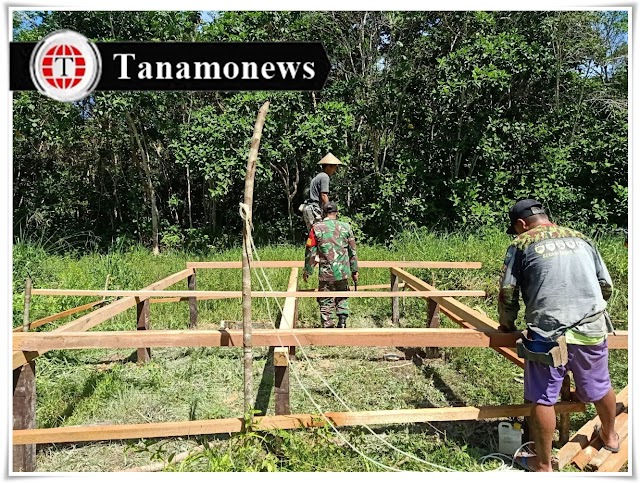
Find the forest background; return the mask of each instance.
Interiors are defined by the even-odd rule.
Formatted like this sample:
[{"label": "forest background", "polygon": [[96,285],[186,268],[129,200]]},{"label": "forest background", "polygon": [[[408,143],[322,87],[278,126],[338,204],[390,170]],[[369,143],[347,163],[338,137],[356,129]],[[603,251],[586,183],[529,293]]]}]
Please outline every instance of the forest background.
[{"label": "forest background", "polygon": [[543,202],[555,220],[597,235],[628,226],[628,99],[627,12],[607,11],[288,12],[14,11],[14,41],[35,41],[55,30],[69,27],[96,41],[322,41],[331,62],[330,78],[320,92],[98,92],[77,103],[59,103],[34,92],[13,93],[13,214],[15,242],[47,241],[50,247],[104,250],[144,245],[154,249],[217,250],[239,245],[241,228],[238,205],[242,198],[247,152],[257,109],[268,99],[271,103],[261,142],[254,201],[256,242],[297,243],[305,238],[304,225],[297,212],[310,180],[318,171],[317,161],[330,151],[348,165],[332,179],[331,196],[341,206],[343,218],[352,222],[360,242],[389,243],[403,232],[423,228],[441,233],[506,225],[506,210],[517,199],[534,196]]}]

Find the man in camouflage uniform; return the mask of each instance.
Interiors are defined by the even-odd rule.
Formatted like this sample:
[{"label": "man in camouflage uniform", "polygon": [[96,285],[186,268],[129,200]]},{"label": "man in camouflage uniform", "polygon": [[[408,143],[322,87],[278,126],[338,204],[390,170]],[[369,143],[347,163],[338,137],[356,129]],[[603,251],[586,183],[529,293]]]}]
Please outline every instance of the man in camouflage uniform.
[{"label": "man in camouflage uniform", "polygon": [[[316,254],[319,260],[319,291],[348,291],[348,275],[357,283],[358,277],[358,265],[355,240],[351,227],[346,223],[337,220],[338,210],[335,203],[330,202],[324,205],[325,219],[316,223],[311,228],[306,245],[303,278],[306,283],[309,276],[313,274],[313,268],[316,263]],[[338,318],[337,328],[346,328],[346,320],[349,314],[348,298],[340,297],[318,297],[322,327],[327,328],[336,327],[332,318],[334,308]]]},{"label": "man in camouflage uniform", "polygon": [[[525,306],[526,337],[522,338],[524,369],[524,399],[533,403],[530,419],[536,455],[516,457],[516,463],[532,471],[552,471],[551,453],[556,421],[554,406],[558,399],[563,380],[570,370],[573,374],[577,397],[584,402],[593,402],[601,423],[595,431],[606,449],[617,453],[619,449],[619,439],[614,429],[616,405],[615,394],[611,385],[608,364],[607,334],[614,330],[606,310],[607,302],[612,292],[612,281],[605,264],[593,243],[582,234],[574,230],[558,226],[550,222],[542,205],[536,200],[528,199],[517,202],[509,211],[510,225],[506,233],[518,235],[507,251],[500,281],[498,307],[500,331],[515,331],[521,293]],[[551,349],[566,347],[566,357],[550,360]]]}]

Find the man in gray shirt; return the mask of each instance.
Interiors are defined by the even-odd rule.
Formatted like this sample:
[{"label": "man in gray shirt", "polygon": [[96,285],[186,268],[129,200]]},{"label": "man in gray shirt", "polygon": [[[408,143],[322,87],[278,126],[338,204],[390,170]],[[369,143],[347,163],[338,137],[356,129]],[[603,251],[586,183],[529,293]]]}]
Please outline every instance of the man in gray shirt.
[{"label": "man in gray shirt", "polygon": [[[501,276],[498,306],[500,331],[516,331],[515,321],[518,317],[520,292],[525,305],[526,338],[522,341],[526,347],[524,375],[524,399],[533,403],[530,418],[536,455],[516,458],[516,463],[530,471],[552,471],[551,452],[556,420],[554,405],[557,401],[564,377],[572,371],[578,398],[584,402],[593,402],[602,424],[594,430],[606,449],[617,453],[619,449],[619,438],[614,430],[616,405],[615,394],[611,385],[608,367],[607,334],[613,330],[606,308],[612,292],[612,281],[605,264],[593,243],[578,231],[551,224],[542,205],[537,200],[527,199],[514,204],[509,213],[510,226],[506,233],[518,235],[507,251]],[[541,356],[549,351],[552,346],[566,343],[567,360],[555,364]]]},{"label": "man in gray shirt", "polygon": [[344,164],[340,160],[330,153],[329,153],[317,163],[322,166],[322,171],[311,180],[309,192],[309,197],[302,206],[303,217],[308,231],[310,231],[312,225],[316,222],[322,220],[322,207],[329,202],[329,191],[330,177],[336,173],[338,165]]}]

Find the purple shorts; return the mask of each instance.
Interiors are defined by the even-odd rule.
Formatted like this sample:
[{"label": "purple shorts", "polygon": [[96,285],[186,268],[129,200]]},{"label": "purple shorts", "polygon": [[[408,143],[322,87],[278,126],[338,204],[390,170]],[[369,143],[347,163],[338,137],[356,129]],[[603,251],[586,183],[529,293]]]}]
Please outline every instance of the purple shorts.
[{"label": "purple shorts", "polygon": [[600,344],[591,346],[568,344],[568,362],[565,366],[555,367],[548,366],[538,362],[525,361],[524,378],[524,398],[528,401],[547,406],[552,406],[557,402],[563,380],[568,371],[572,371],[576,389],[576,394],[581,402],[595,402],[601,400],[607,393],[611,386],[608,367],[608,350],[607,339]]}]

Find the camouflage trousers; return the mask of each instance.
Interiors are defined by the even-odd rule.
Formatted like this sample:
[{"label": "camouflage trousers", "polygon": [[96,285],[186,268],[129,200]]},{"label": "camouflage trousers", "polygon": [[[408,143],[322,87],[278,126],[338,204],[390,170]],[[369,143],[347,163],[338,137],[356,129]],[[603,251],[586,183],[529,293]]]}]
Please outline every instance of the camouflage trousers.
[{"label": "camouflage trousers", "polygon": [[[318,297],[317,300],[319,304],[321,320],[324,328],[328,328],[335,327],[333,316],[334,310],[335,310],[336,315],[349,315],[348,298],[342,297]],[[327,292],[334,291],[348,291],[348,279],[333,281],[319,281],[318,290]]]}]

